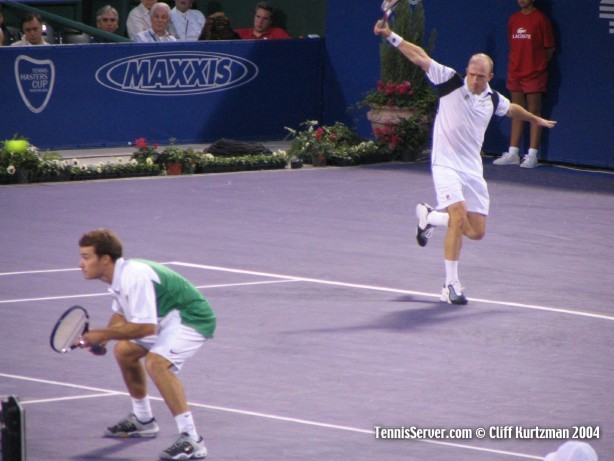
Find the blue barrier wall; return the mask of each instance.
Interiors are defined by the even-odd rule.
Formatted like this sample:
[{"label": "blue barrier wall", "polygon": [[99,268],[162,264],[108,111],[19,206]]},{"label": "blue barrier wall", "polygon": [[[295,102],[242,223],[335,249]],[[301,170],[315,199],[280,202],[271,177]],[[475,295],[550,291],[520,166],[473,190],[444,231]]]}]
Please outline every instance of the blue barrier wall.
[{"label": "blue barrier wall", "polygon": [[187,43],[70,45],[35,47],[0,47],[0,121],[0,139],[7,139],[18,133],[28,137],[37,147],[52,149],[125,145],[139,137],[165,145],[173,137],[180,143],[209,142],[222,138],[253,140],[280,139],[288,135],[285,126],[297,128],[305,119],[321,119],[323,43],[321,39],[304,40],[208,42]]},{"label": "blue barrier wall", "polygon": [[[538,0],[538,4],[552,20],[557,42],[557,51],[550,70],[550,88],[545,100],[544,115],[558,121],[558,127],[545,133],[541,156],[550,161],[614,168],[614,148],[611,141],[614,125],[614,18],[608,18],[602,8],[606,3],[599,0],[586,0],[580,3],[549,0]],[[372,34],[373,24],[380,15],[378,3],[370,0],[337,0],[328,4],[326,46],[327,50],[326,99],[336,104],[326,106],[325,116],[327,121],[335,120],[354,121],[363,136],[371,132],[363,112],[357,111],[347,112],[347,107],[360,101],[365,93],[374,87],[379,75],[379,39]],[[438,34],[432,55],[435,59],[460,71],[464,71],[469,56],[475,52],[484,51],[492,56],[495,62],[495,79],[492,86],[508,96],[504,81],[507,70],[508,49],[505,29],[510,15],[518,10],[517,2],[510,0],[475,0],[460,2],[445,0],[427,0],[425,4],[427,33],[435,27]],[[503,118],[489,128],[484,148],[486,152],[501,152],[507,148],[510,125],[509,119]]]},{"label": "blue barrier wall", "polygon": [[[328,124],[340,121],[356,126],[364,137],[372,135],[363,110],[351,110],[376,83],[379,76],[379,40],[372,32],[374,22],[381,14],[378,3],[371,0],[335,0],[327,3],[326,39],[255,42],[209,42],[149,45],[143,44],[81,45],[20,49],[0,47],[0,140],[19,132],[28,136],[34,144],[47,148],[72,148],[82,146],[120,145],[141,136],[162,143],[173,137],[180,142],[208,142],[224,137],[251,140],[284,138],[284,126],[297,127],[305,119],[318,119]],[[557,51],[551,67],[550,88],[545,100],[544,115],[560,122],[554,130],[545,130],[541,156],[548,161],[614,168],[614,149],[610,140],[614,127],[614,19],[606,18],[601,0],[588,0],[572,9],[566,2],[540,0],[539,4],[552,19],[557,43]],[[493,87],[508,95],[504,83],[507,67],[506,23],[510,15],[517,10],[517,2],[510,0],[473,0],[469,2],[451,2],[447,0],[429,0],[425,3],[428,33],[434,27],[438,34],[432,57],[463,72],[469,55],[478,51],[486,51],[496,61]],[[190,60],[207,72],[219,63],[222,74],[216,82],[210,74],[195,83],[209,91],[164,95],[125,92],[112,85],[129,65],[133,77],[150,65],[161,91],[164,86],[165,72],[173,77],[173,65],[180,70],[183,80],[175,76],[175,86],[190,85]],[[502,152],[507,146],[511,121],[501,118],[488,131],[484,147],[488,153]],[[15,76],[15,63],[20,55],[53,63],[53,91],[35,87],[46,80],[51,83],[51,66],[20,60],[24,77]],[[172,59],[172,53],[206,53],[200,57],[188,56]],[[99,70],[117,60],[117,68],[106,67],[107,85]],[[43,110],[36,112],[48,93],[50,98]],[[144,57],[151,53],[170,53],[158,58]],[[27,109],[27,98],[35,110]],[[19,91],[17,82],[21,82],[23,95]]]}]

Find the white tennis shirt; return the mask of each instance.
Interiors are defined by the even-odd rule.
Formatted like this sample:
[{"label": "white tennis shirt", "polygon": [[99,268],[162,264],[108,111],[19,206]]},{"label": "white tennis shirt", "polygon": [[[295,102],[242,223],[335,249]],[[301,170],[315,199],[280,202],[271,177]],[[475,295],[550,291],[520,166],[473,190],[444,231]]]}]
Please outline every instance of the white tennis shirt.
[{"label": "white tennis shirt", "polygon": [[108,290],[112,297],[112,311],[121,315],[129,322],[143,324],[158,324],[157,302],[154,283],[160,283],[160,279],[153,269],[145,264],[137,261],[128,261],[120,257],[116,262],[112,283]]},{"label": "white tennis shirt", "polygon": [[[491,95],[493,91],[488,84],[481,94],[475,95],[470,92],[465,79],[463,86],[440,99],[438,112],[434,123],[431,161],[432,165],[444,166],[473,175],[483,177],[483,172],[481,153],[485,132],[493,114],[493,105]],[[433,84],[440,84],[446,82],[452,78],[456,72],[450,68],[431,60],[431,65],[426,75]],[[509,110],[510,102],[507,98],[499,94],[499,101],[495,116],[505,116]]]}]

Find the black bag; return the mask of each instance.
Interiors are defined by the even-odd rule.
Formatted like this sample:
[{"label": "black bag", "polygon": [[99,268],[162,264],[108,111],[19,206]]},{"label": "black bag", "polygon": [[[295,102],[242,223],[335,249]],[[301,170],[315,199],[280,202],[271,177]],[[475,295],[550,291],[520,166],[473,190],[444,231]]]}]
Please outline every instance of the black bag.
[{"label": "black bag", "polygon": [[272,151],[262,144],[258,143],[251,143],[226,139],[223,138],[215,142],[205,151],[214,155],[215,156],[237,156],[260,155],[272,155]]}]

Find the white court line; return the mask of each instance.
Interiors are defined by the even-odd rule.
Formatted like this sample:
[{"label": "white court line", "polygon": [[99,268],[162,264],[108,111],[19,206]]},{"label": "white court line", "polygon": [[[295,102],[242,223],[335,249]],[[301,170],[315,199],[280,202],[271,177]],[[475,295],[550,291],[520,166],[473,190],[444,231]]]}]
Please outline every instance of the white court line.
[{"label": "white court line", "polygon": [[253,282],[233,283],[228,284],[206,285],[200,285],[195,288],[201,289],[220,288],[240,286],[260,285],[267,284],[288,283],[295,282],[299,282],[302,280],[294,279],[288,279],[284,280],[264,281]]},{"label": "white court line", "polygon": [[[441,295],[431,293],[360,284],[301,277],[287,275],[214,266],[179,262],[167,262],[162,264],[179,266],[234,273],[253,275],[265,277],[282,279],[289,282],[298,281],[378,291],[438,298]],[[493,300],[478,298],[468,298],[469,300],[483,303],[503,306],[545,311],[598,319],[614,321],[614,316],[581,311],[537,305]],[[78,298],[83,297],[106,296],[108,293],[98,293],[94,294],[72,295],[50,297],[6,300],[0,300],[0,304]],[[200,289],[272,283],[281,283],[282,281],[275,282],[249,282],[221,285],[203,285],[196,287]],[[10,275],[68,271],[81,269],[56,269],[58,270],[29,271],[6,273],[0,273],[0,275]]]},{"label": "white court line", "polygon": [[[201,408],[223,412],[257,417],[274,420],[330,429],[374,435],[374,430],[368,429],[362,429],[349,426],[339,425],[297,418],[288,417],[265,413],[219,406],[188,402],[190,407]],[[128,392],[121,392],[96,388],[61,382],[28,377],[10,374],[0,373],[0,377],[3,377],[45,384],[55,385],[87,390],[96,390],[102,392],[101,394],[76,397],[66,397],[51,399],[25,401],[21,401],[22,405],[45,403],[83,398],[88,398],[114,396],[120,395],[127,396]],[[543,457],[514,452],[497,450],[488,448],[477,447],[464,444],[421,439],[414,439],[415,442],[427,443],[436,445],[504,455],[527,459],[543,460]],[[159,397],[150,397],[151,400],[162,401],[163,399]]]},{"label": "white court line", "polygon": [[[194,268],[253,275],[299,281],[354,288],[404,294],[417,295],[421,296],[439,298],[439,294],[428,293],[410,290],[406,290],[384,287],[350,283],[285,275],[281,274],[270,273],[228,268],[223,267],[177,262],[170,262],[167,264]],[[552,307],[511,302],[491,300],[478,298],[467,298],[470,300],[483,303],[505,306],[546,311],[599,319],[614,321],[614,316]]]},{"label": "white court line", "polygon": [[66,269],[60,269],[40,270],[24,271],[0,273],[0,277],[1,276],[22,275],[27,274],[50,273],[57,272],[63,272],[81,270],[78,268],[68,268]]},{"label": "white court line", "polygon": [[[25,298],[4,300],[0,300],[0,304],[28,302],[40,301],[57,300],[80,298],[84,298],[104,296],[109,296],[109,293],[86,293],[88,294],[72,295],[63,295],[50,297],[32,298]],[[206,289],[230,287],[256,285],[295,282],[301,280],[287,279],[286,280],[264,281],[225,284],[209,285],[202,285],[195,287],[198,289]]]},{"label": "white court line", "polygon": [[69,295],[63,295],[50,297],[32,298],[25,298],[4,300],[0,300],[0,304],[14,303],[27,302],[44,301],[53,300],[61,300],[68,299],[83,298],[104,296],[108,296],[110,293],[89,293],[91,294]]}]

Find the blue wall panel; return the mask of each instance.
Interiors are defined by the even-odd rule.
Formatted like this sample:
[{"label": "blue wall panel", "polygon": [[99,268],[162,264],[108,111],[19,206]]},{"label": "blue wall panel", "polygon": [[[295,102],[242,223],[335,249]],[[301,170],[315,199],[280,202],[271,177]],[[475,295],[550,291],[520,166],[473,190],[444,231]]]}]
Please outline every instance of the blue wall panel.
[{"label": "blue wall panel", "polygon": [[0,140],[18,133],[26,136],[38,147],[51,149],[125,145],[139,136],[164,145],[172,137],[183,143],[208,142],[224,137],[251,140],[280,139],[287,135],[284,126],[297,127],[303,120],[321,118],[323,43],[321,39],[266,42],[247,41],[152,44],[110,44],[9,48],[0,48],[1,66]]},{"label": "blue wall panel", "polygon": [[[163,144],[173,137],[180,142],[208,142],[224,137],[239,139],[282,139],[286,134],[284,126],[297,127],[305,119],[319,119],[327,123],[339,121],[355,125],[364,136],[372,135],[363,110],[351,110],[379,79],[379,39],[372,32],[374,22],[380,15],[379,4],[370,0],[332,0],[327,3],[326,39],[255,42],[211,42],[164,44],[65,45],[52,47],[0,48],[0,140],[19,132],[29,137],[33,143],[45,148],[67,148],[124,144],[141,136]],[[558,0],[540,0],[539,4],[553,21],[558,49],[551,67],[551,82],[544,106],[544,115],[560,122],[554,130],[545,130],[541,156],[550,161],[598,166],[614,167],[614,149],[610,140],[614,127],[614,27],[607,18],[600,17],[600,0],[588,0],[576,9]],[[517,8],[517,3],[509,0],[473,0],[469,2],[450,2],[446,0],[429,0],[425,3],[428,34],[434,27],[438,34],[432,57],[462,72],[471,53],[485,50],[495,61],[494,87],[507,95],[505,84],[508,49],[506,35],[507,19]],[[147,53],[220,53],[232,61],[232,74],[208,85],[221,85],[218,91],[187,95],[157,96],[121,92],[103,85],[95,78],[99,69],[112,62],[129,57],[141,57]],[[29,63],[22,58],[16,78],[14,65],[20,55],[54,63],[54,84],[47,106],[38,113],[27,108],[26,98],[35,109],[47,93],[34,80],[52,76],[43,64]],[[507,147],[511,121],[503,119],[494,122],[486,135],[485,152],[501,152]],[[255,67],[258,73],[240,86],[228,85]],[[23,98],[18,90],[19,80],[27,97]]]}]

